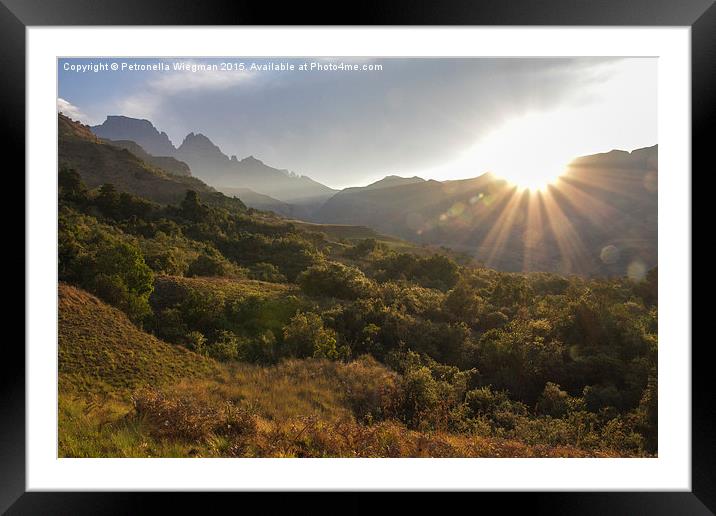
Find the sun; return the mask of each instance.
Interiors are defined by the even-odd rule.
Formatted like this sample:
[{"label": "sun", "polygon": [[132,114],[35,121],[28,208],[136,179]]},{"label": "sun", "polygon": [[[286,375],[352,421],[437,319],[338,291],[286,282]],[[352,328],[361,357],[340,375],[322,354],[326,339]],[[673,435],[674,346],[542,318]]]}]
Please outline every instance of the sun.
[{"label": "sun", "polygon": [[491,133],[479,143],[473,152],[476,162],[486,170],[514,185],[519,189],[536,191],[543,190],[556,181],[566,172],[567,167],[573,156],[562,144],[560,136],[565,130],[558,121],[547,115],[538,114],[522,116],[509,121]]}]

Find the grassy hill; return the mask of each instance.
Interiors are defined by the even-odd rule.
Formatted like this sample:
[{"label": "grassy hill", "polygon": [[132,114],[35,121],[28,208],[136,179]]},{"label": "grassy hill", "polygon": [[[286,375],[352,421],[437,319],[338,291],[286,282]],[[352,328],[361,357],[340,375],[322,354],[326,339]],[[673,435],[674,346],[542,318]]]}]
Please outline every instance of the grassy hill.
[{"label": "grassy hill", "polygon": [[124,313],[106,304],[87,292],[65,284],[60,284],[58,292],[59,300],[59,368],[60,390],[81,393],[106,393],[114,395],[126,394],[141,386],[162,384],[175,382],[184,377],[207,377],[218,371],[217,364],[182,347],[166,343],[134,326]]}]

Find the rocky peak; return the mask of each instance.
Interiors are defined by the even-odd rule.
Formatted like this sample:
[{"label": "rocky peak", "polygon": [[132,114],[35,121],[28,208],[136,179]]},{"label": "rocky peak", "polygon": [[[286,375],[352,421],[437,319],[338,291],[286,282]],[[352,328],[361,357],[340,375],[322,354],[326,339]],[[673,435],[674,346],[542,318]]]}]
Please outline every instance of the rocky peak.
[{"label": "rocky peak", "polygon": [[172,156],[176,150],[166,133],[158,131],[150,121],[145,119],[140,119],[119,115],[108,115],[106,119],[101,125],[90,127],[93,133],[100,138],[112,140],[128,140],[136,142],[149,153],[155,156]]}]

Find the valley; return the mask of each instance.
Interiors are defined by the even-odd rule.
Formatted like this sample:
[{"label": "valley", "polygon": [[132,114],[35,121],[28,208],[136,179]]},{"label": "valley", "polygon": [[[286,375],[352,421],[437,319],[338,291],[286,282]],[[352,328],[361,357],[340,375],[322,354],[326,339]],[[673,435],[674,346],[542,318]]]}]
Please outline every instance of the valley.
[{"label": "valley", "polygon": [[58,115],[58,287],[59,457],[654,457],[657,453],[658,273],[656,263],[655,147],[626,153],[617,151],[575,160],[558,190],[531,196],[489,173],[458,182],[391,175],[371,185],[337,191],[306,177],[270,167],[255,157],[228,157],[205,136],[190,133],[178,148],[149,121],[116,116],[92,128]]}]

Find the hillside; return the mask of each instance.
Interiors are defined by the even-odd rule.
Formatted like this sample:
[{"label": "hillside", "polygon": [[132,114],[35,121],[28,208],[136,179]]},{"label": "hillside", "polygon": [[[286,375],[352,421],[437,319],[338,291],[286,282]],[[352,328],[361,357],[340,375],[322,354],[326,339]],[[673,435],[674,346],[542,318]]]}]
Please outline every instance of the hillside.
[{"label": "hillside", "polygon": [[194,190],[208,203],[241,209],[245,207],[240,201],[231,199],[216,191],[197,178],[173,175],[141,159],[128,150],[103,142],[92,133],[88,127],[59,114],[58,119],[58,156],[59,166],[74,169],[79,173],[84,183],[92,189],[107,183],[113,184],[118,191],[130,193],[161,204],[178,204],[184,197],[187,190]]},{"label": "hillside", "polygon": [[189,351],[185,348],[166,343],[138,329],[121,311],[106,304],[84,290],[62,283],[58,287],[58,319],[59,342],[58,368],[61,391],[89,394],[106,393],[116,395],[126,394],[141,386],[156,386],[176,382],[183,377],[208,377],[218,371],[218,365],[213,361]]},{"label": "hillside", "polygon": [[157,130],[150,121],[121,116],[108,116],[103,124],[89,128],[99,137],[111,140],[132,140],[155,156],[172,156],[188,164],[195,176],[213,186],[223,186],[231,188],[246,188],[277,199],[283,202],[302,205],[313,209],[333,194],[334,190],[305,176],[292,173],[286,170],[273,168],[252,156],[239,160],[234,156],[229,157],[204,134],[190,132],[179,146],[175,148],[164,132]]},{"label": "hillside", "polygon": [[300,218],[308,216],[308,211],[299,206],[290,204],[263,194],[260,194],[248,188],[237,188],[217,186],[218,190],[230,197],[238,197],[249,207],[265,211],[272,211],[280,215],[292,218]]},{"label": "hillside", "polygon": [[185,163],[169,156],[155,156],[148,153],[138,144],[129,140],[103,140],[109,144],[127,150],[145,162],[165,171],[165,172],[179,176],[191,176],[191,172],[189,166]]},{"label": "hillside", "polygon": [[[359,422],[368,410],[378,410],[398,387],[396,374],[367,357],[346,364],[320,360],[291,360],[270,368],[246,364],[220,364],[175,345],[170,345],[136,328],[122,313],[84,291],[68,285],[59,284],[59,457],[516,457],[583,457],[596,454],[570,445],[534,447],[515,440],[437,432],[425,433],[409,429],[397,421],[380,421],[368,426]],[[618,456],[614,450],[597,450],[596,456]]]},{"label": "hillside", "polygon": [[359,224],[415,242],[446,246],[468,253],[489,266],[508,271],[538,270],[581,274],[624,275],[631,264],[637,264],[643,272],[656,264],[657,250],[657,146],[631,152],[618,151],[576,159],[562,178],[544,193],[519,192],[506,182],[490,174],[471,179],[440,182],[430,180],[381,188],[350,188],[337,193],[314,214],[312,221],[333,224]]}]

